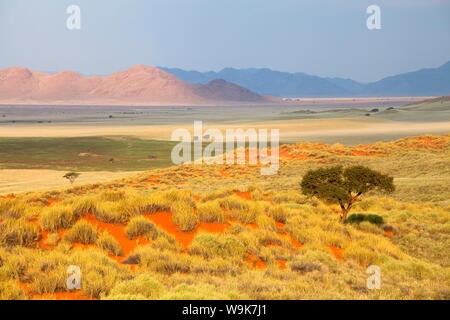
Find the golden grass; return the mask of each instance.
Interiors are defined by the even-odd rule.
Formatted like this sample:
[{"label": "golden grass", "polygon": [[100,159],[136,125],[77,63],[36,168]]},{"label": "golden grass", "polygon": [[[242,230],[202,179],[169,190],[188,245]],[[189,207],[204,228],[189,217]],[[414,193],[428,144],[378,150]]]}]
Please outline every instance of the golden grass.
[{"label": "golden grass", "polygon": [[90,223],[84,220],[80,220],[73,225],[66,233],[64,239],[72,243],[90,244],[94,244],[97,240],[98,232],[96,228]]},{"label": "golden grass", "polygon": [[0,223],[0,246],[13,246],[17,245],[26,247],[33,246],[40,238],[40,234],[37,228],[34,226],[21,219],[17,220],[13,219],[6,219],[4,222]]},{"label": "golden grass", "polygon": [[131,219],[128,224],[125,230],[126,236],[130,239],[135,239],[140,236],[144,236],[150,240],[156,239],[158,235],[158,231],[156,227],[152,222],[141,216],[138,216]]},{"label": "golden grass", "polygon": [[218,201],[209,201],[204,203],[200,203],[197,208],[200,219],[200,221],[205,222],[212,222],[223,223],[225,220],[225,215]]},{"label": "golden grass", "polygon": [[[231,299],[450,299],[450,209],[448,183],[448,138],[431,136],[432,145],[427,139],[410,139],[358,148],[367,152],[379,152],[387,155],[356,158],[347,147],[337,145],[330,147],[306,143],[287,147],[286,152],[295,155],[305,154],[316,160],[292,161],[283,165],[274,185],[274,177],[260,177],[258,167],[195,166],[187,165],[156,171],[161,185],[128,182],[141,181],[140,176],[107,184],[99,184],[95,191],[90,185],[51,192],[16,195],[17,199],[0,199],[0,299],[25,299],[37,294],[64,292],[68,265],[79,265],[83,273],[83,295],[105,299]],[[347,164],[363,163],[373,168],[394,175],[399,187],[392,197],[382,197],[375,193],[368,195],[354,207],[352,213],[375,214],[382,216],[385,223],[379,226],[364,222],[357,224],[341,224],[337,213],[340,208],[300,194],[298,184],[304,172],[309,169],[338,163]],[[145,238],[150,241],[144,246],[140,245],[126,258],[134,261],[135,272],[127,266],[108,256],[123,254],[121,244],[113,234],[97,228],[82,219],[85,214],[94,214],[100,221],[125,225],[125,232],[129,239]],[[179,231],[170,233],[141,215],[159,213],[168,211]],[[365,269],[372,263],[382,268],[382,290],[367,290]],[[224,231],[213,233],[202,231],[200,222],[224,223],[227,227]],[[44,243],[55,247],[44,251],[37,246],[42,230],[50,232]],[[187,249],[177,242],[174,234],[194,237]],[[93,244],[92,248],[73,247],[70,242]],[[60,199],[58,203],[45,203],[47,198]],[[28,291],[18,284],[25,281]],[[63,236],[62,229],[68,229]]]}]

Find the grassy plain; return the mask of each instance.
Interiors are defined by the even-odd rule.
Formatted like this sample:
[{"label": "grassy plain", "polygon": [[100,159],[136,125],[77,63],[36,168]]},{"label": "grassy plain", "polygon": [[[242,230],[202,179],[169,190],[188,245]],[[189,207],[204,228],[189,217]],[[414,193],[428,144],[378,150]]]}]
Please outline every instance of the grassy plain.
[{"label": "grassy plain", "polygon": [[[174,125],[146,125],[142,124],[112,125],[106,123],[36,124],[6,123],[0,127],[0,221],[0,299],[446,299],[450,299],[450,139],[449,99],[441,99],[375,111],[357,106],[343,110],[294,110],[264,119],[208,123],[209,127],[225,128],[244,127],[281,129],[283,141],[297,142],[280,147],[281,166],[277,176],[261,176],[259,165],[170,165],[169,154],[175,142],[168,141],[172,129],[192,126],[191,120]],[[393,176],[397,189],[388,195],[369,193],[351,212],[383,216],[384,224],[377,225],[366,222],[343,224],[339,222],[339,208],[301,194],[299,183],[308,170],[337,164],[350,165],[360,164]],[[66,287],[67,267],[78,265],[82,273],[82,290],[69,291]],[[382,288],[370,291],[366,286],[368,265],[378,265],[382,271]],[[76,184],[71,187],[61,176],[68,170],[83,172]]]},{"label": "grassy plain", "polygon": [[[39,192],[4,194],[0,202],[0,299],[432,299],[450,299],[450,165],[450,135],[403,138],[397,141],[350,147],[338,144],[302,143],[281,146],[281,168],[278,176],[260,176],[259,165],[185,165],[151,170],[118,180]],[[356,224],[340,224],[337,207],[303,195],[299,190],[299,182],[307,169],[336,165],[362,164],[393,176],[398,189],[391,195],[370,194],[354,208],[353,213],[377,214],[383,217],[385,223],[377,226],[367,222]],[[69,265],[77,265],[82,269],[83,290],[68,292],[65,285]],[[368,265],[379,265],[382,271],[382,287],[378,290],[369,290],[366,285]]]}]

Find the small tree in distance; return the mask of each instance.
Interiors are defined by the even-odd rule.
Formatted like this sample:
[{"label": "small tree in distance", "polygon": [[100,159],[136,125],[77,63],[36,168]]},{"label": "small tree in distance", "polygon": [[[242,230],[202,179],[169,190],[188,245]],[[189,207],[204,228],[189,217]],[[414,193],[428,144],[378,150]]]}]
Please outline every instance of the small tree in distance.
[{"label": "small tree in distance", "polygon": [[80,175],[79,173],[74,172],[71,172],[67,173],[62,177],[69,180],[72,185],[75,181]]},{"label": "small tree in distance", "polygon": [[360,196],[372,190],[376,190],[388,193],[393,192],[395,188],[392,177],[380,173],[363,166],[352,166],[344,169],[341,165],[329,168],[322,168],[308,171],[303,178],[301,184],[302,191],[305,195],[314,196],[328,203],[338,204],[341,209],[341,222],[345,222],[348,214],[355,202],[360,201]]}]

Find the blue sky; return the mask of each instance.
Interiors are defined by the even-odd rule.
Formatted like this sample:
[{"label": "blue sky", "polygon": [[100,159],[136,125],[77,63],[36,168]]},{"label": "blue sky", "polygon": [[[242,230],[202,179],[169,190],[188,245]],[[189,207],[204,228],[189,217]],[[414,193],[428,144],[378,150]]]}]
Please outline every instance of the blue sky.
[{"label": "blue sky", "polygon": [[[302,72],[322,76],[343,77],[363,81],[373,81],[391,75],[427,67],[436,67],[450,60],[450,0],[205,0],[0,0],[0,68],[20,65],[38,71],[53,71],[72,70],[87,74],[107,74],[125,69],[134,64],[174,67],[198,71],[219,70],[225,67],[245,68],[252,67],[265,67],[281,71]],[[82,11],[82,29],[75,31],[66,29],[66,8],[72,4],[79,5]],[[366,7],[374,3],[381,7],[382,29],[370,31],[366,26]]]}]

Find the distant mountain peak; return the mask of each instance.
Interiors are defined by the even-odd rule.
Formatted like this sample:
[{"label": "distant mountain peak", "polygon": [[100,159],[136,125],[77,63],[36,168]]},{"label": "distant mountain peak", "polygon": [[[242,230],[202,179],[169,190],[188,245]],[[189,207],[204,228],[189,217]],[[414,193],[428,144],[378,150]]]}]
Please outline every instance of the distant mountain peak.
[{"label": "distant mountain peak", "polygon": [[104,77],[100,76],[87,77],[72,71],[65,71],[54,74],[47,74],[40,72],[33,72],[26,68],[16,67],[0,70],[0,101],[14,103],[28,103],[105,104],[117,103],[122,104],[200,104],[239,102],[272,102],[272,100],[254,93],[247,89],[220,79],[216,79],[205,85],[195,85],[179,79],[174,75],[158,68],[142,65],[135,65],[127,69]]},{"label": "distant mountain peak", "polygon": [[391,76],[372,83],[361,83],[350,79],[334,77],[326,78],[299,72],[293,73],[277,71],[266,68],[249,68],[245,69],[225,68],[218,72],[202,72],[163,68],[162,69],[175,75],[180,79],[195,84],[206,84],[215,79],[222,79],[241,86],[261,95],[295,98],[302,97],[347,97],[370,96],[434,96],[450,94],[450,61],[437,68],[424,69],[412,72]]}]

